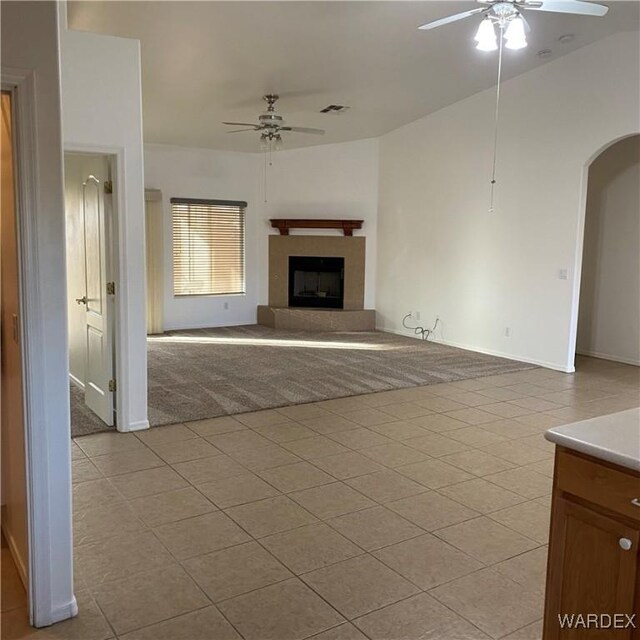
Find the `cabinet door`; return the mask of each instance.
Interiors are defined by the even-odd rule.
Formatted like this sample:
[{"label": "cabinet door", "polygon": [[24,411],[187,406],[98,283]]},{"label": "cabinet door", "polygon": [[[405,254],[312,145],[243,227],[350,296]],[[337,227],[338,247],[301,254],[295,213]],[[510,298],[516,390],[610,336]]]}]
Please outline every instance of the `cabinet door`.
[{"label": "cabinet door", "polygon": [[[626,614],[634,614],[636,583],[638,576],[638,551],[640,532],[624,524],[556,495],[553,503],[552,522],[547,581],[544,640],[603,639],[635,639],[633,624],[622,628],[614,628],[615,624],[627,624]],[[635,625],[640,627],[640,621],[636,615]],[[563,618],[564,628],[560,622],[559,615]]]}]

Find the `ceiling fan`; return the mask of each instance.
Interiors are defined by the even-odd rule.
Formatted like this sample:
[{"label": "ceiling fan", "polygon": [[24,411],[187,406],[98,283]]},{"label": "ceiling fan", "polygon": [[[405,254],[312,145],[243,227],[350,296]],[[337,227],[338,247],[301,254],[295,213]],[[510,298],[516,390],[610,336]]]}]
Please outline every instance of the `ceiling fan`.
[{"label": "ceiling fan", "polygon": [[487,14],[487,17],[497,22],[502,21],[509,21],[520,16],[520,10],[528,10],[600,17],[605,15],[609,11],[607,6],[580,0],[475,0],[482,6],[421,25],[419,29],[428,30],[467,18],[479,14]]},{"label": "ceiling fan", "polygon": [[275,112],[275,104],[279,97],[277,94],[267,94],[262,97],[267,103],[267,109],[258,118],[258,123],[222,122],[227,125],[244,127],[243,128],[230,131],[227,133],[235,133],[249,131],[257,131],[261,132],[260,140],[264,149],[271,149],[272,145],[277,149],[281,146],[282,142],[281,132],[303,133],[308,134],[323,135],[325,131],[320,129],[290,126],[286,123],[281,115]]},{"label": "ceiling fan", "polygon": [[476,48],[482,51],[494,51],[499,50],[498,61],[494,123],[493,160],[490,187],[490,197],[489,212],[494,212],[494,196],[496,181],[496,173],[498,142],[500,95],[502,72],[503,47],[513,50],[521,49],[527,46],[526,33],[531,29],[522,15],[521,11],[538,11],[600,17],[606,15],[609,9],[607,6],[581,0],[476,0],[481,6],[426,23],[417,28],[421,30],[429,30],[476,15],[484,15],[475,36]]},{"label": "ceiling fan", "polygon": [[325,131],[321,129],[289,126],[284,120],[282,116],[275,111],[275,103],[280,97],[276,94],[267,94],[262,97],[267,103],[267,109],[258,116],[258,123],[224,122],[223,125],[238,126],[243,128],[232,130],[227,133],[236,133],[250,131],[261,132],[260,137],[261,148],[264,152],[264,202],[267,203],[267,165],[271,165],[272,150],[278,150],[282,148],[282,133],[298,133],[324,135]]}]

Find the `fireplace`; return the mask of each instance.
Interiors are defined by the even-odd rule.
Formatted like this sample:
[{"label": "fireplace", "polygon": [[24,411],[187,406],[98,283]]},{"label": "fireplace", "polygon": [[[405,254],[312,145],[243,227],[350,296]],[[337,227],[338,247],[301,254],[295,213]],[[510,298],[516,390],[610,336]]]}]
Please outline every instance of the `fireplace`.
[{"label": "fireplace", "polygon": [[269,238],[269,279],[268,304],[258,306],[257,313],[258,324],[281,330],[326,331],[375,331],[375,310],[364,308],[365,262],[366,238],[362,236],[278,235],[271,234]]},{"label": "fireplace", "polygon": [[289,307],[306,307],[344,309],[344,258],[338,257],[289,256],[289,266],[288,270],[289,278],[288,299]]}]

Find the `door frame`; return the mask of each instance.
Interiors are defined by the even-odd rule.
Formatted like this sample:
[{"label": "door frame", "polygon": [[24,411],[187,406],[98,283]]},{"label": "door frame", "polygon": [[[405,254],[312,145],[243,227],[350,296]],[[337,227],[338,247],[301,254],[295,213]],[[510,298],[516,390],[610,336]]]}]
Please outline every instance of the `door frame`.
[{"label": "door frame", "polygon": [[[28,591],[31,580],[29,574],[30,560],[29,525],[28,468],[27,470],[26,395],[24,361],[25,357],[24,340],[24,318],[22,265],[21,260],[22,249],[20,245],[20,225],[18,185],[20,176],[17,165],[18,159],[18,153],[15,127],[17,123],[15,97],[15,91],[2,84],[2,96],[9,95],[10,117],[9,131],[12,161],[12,165],[9,170],[12,174],[13,223],[15,227],[14,239],[17,264],[17,280],[16,284],[17,302],[17,325],[13,330],[18,332],[15,338],[18,345],[19,362],[16,369],[20,372],[19,403],[21,407],[21,434],[17,434],[16,441],[22,440],[22,450],[21,455],[24,474],[22,480],[24,493],[25,529],[26,540],[16,540],[15,532],[7,529],[3,503],[2,532],[23,585]],[[5,459],[4,442],[2,442],[2,458],[4,463],[9,461]],[[2,403],[6,405],[10,402],[9,398],[2,396]],[[25,542],[25,558],[20,547],[22,542]],[[18,476],[12,474],[11,479],[16,480]],[[2,234],[6,233],[3,228]]]},{"label": "door frame", "polygon": [[[126,304],[127,296],[127,271],[122,261],[126,251],[127,238],[125,232],[125,226],[121,218],[122,212],[126,211],[125,174],[125,148],[114,146],[92,145],[64,142],[64,153],[107,156],[113,183],[111,215],[112,225],[108,248],[111,274],[110,278],[115,284],[116,295],[113,299],[112,322],[114,353],[114,372],[117,383],[114,395],[114,403],[116,410],[116,427],[118,431],[126,432],[138,429],[131,428],[130,415],[129,372],[129,350],[127,342],[128,330],[128,316]],[[148,422],[136,428],[148,428]]]},{"label": "door frame", "polygon": [[573,289],[571,293],[571,307],[569,321],[569,328],[567,362],[565,371],[571,373],[575,371],[576,352],[580,301],[580,290],[582,282],[582,267],[584,256],[584,247],[589,170],[593,162],[606,150],[620,141],[633,136],[640,135],[640,129],[617,136],[602,145],[590,155],[582,167],[576,235],[576,239],[573,270],[574,275],[573,282]]},{"label": "door frame", "polygon": [[[40,258],[38,221],[41,215],[57,213],[41,211],[38,194],[39,154],[36,136],[38,119],[36,73],[29,70],[2,67],[2,89],[11,92],[15,151],[16,211],[19,255],[20,325],[23,362],[24,418],[29,562],[28,573],[28,603],[30,624],[38,627],[49,625],[76,615],[79,609],[73,592],[73,553],[71,495],[71,464],[70,441],[60,443],[55,422],[60,417],[47,411],[47,375],[51,373],[47,365],[46,325],[48,320],[41,299],[43,270],[40,266]],[[68,424],[68,403],[65,416]]]}]

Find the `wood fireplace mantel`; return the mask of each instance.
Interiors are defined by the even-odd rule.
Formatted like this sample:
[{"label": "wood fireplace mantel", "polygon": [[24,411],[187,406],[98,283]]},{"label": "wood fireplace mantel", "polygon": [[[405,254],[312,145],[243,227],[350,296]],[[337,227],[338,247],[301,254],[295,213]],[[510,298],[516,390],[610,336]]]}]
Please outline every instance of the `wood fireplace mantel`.
[{"label": "wood fireplace mantel", "polygon": [[325,219],[270,219],[271,226],[279,230],[280,235],[289,235],[289,230],[297,228],[302,229],[342,229],[344,236],[353,236],[353,229],[362,229],[363,220]]}]

